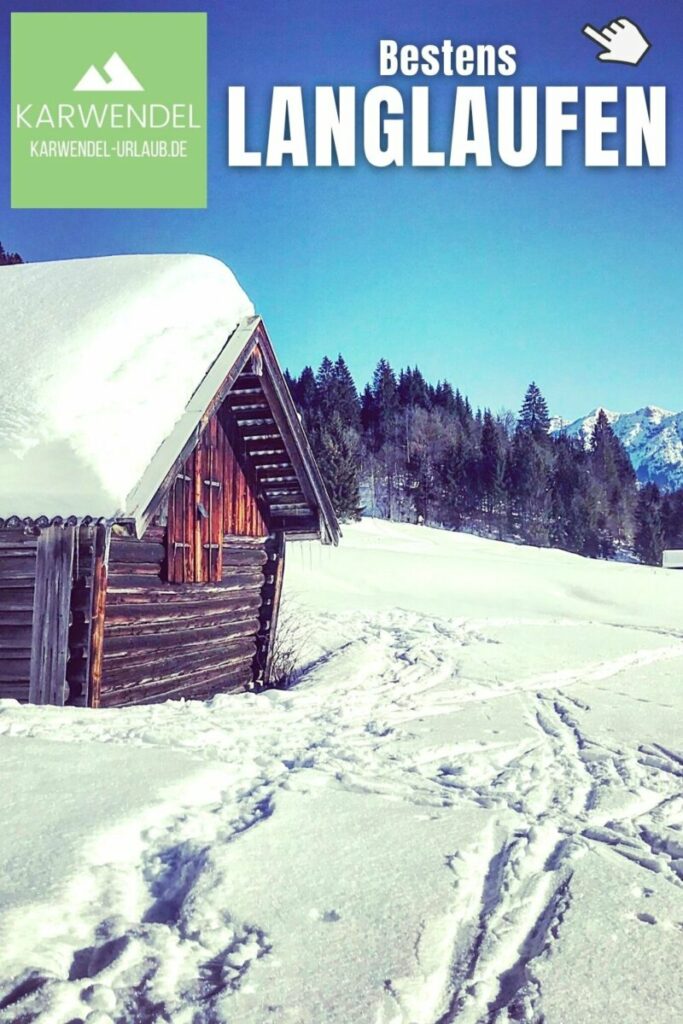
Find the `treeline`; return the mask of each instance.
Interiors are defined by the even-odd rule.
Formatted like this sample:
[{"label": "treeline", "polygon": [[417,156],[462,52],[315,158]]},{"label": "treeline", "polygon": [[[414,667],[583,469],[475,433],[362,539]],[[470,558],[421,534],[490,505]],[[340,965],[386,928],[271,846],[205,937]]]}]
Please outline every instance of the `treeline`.
[{"label": "treeline", "polygon": [[380,360],[369,383],[360,396],[342,355],[334,362],[325,357],[316,373],[307,365],[298,377],[286,374],[339,517],[355,519],[363,512],[394,520],[419,522],[607,558],[633,551],[644,563],[659,564],[664,547],[683,547],[683,491],[662,495],[655,485],[638,486],[630,458],[601,411],[588,444],[559,432],[551,434],[548,406],[536,383],[530,384],[518,415],[473,409],[467,398],[447,381],[429,384],[416,366],[396,373],[385,359]]}]

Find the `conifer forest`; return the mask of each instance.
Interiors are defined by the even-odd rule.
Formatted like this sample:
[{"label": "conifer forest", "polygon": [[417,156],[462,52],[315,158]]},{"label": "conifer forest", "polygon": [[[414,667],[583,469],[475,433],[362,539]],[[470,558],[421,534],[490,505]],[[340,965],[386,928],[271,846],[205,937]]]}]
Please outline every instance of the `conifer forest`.
[{"label": "conifer forest", "polygon": [[428,383],[417,366],[396,372],[385,358],[379,360],[371,380],[360,394],[342,355],[335,361],[325,357],[316,373],[309,365],[297,376],[288,375],[288,381],[339,516],[347,521],[364,514],[470,532],[504,540],[554,547],[597,558],[634,557],[647,564],[661,564],[662,549],[683,547],[683,490],[663,494],[655,484],[640,485],[626,450],[601,411],[588,441],[552,431],[548,405],[536,383],[530,383],[518,413],[473,409],[467,397],[447,381]]}]

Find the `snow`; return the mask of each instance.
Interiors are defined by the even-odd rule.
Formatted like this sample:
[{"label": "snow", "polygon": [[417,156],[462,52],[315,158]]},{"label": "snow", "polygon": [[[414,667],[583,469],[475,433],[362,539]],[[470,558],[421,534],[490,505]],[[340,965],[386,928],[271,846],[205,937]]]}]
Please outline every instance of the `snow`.
[{"label": "snow", "polygon": [[[632,413],[620,413],[604,410],[610,424],[628,452],[639,479],[643,482],[654,482],[668,490],[683,487],[683,412],[677,414],[650,404]],[[601,408],[596,408],[585,417],[572,422],[557,416],[551,420],[551,432],[565,431],[571,437],[581,437],[587,446]]]},{"label": "snow", "polygon": [[294,545],[288,555],[283,613],[285,626],[298,622],[305,670],[291,690],[111,711],[0,706],[0,761],[5,769],[0,826],[5,908],[0,921],[0,1023],[32,1018],[49,1024],[152,1021],[311,1024],[504,1024],[508,1022],[662,1024],[683,1017],[677,973],[683,912],[683,747],[680,724],[683,653],[683,575],[410,526],[366,521],[347,528],[339,550]]},{"label": "snow", "polygon": [[[228,268],[216,259],[194,255],[139,256],[135,255],[10,266],[0,271],[0,347],[3,353],[0,401],[4,414],[0,426],[0,515],[106,517],[137,513],[140,496],[135,494],[162,444],[178,430],[190,399],[239,322],[253,314],[253,306]],[[153,480],[146,480],[145,499],[164,476],[164,465],[157,465]],[[174,458],[189,436],[174,437]]]}]

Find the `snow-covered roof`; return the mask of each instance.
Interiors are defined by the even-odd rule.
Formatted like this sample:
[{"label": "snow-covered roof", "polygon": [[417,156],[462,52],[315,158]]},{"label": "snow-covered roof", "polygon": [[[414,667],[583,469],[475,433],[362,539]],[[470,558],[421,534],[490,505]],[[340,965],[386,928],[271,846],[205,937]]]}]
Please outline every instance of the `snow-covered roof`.
[{"label": "snow-covered roof", "polygon": [[140,517],[210,400],[206,393],[238,353],[238,338],[255,309],[230,270],[218,260],[201,255],[133,255],[10,266],[0,269],[0,517]]}]

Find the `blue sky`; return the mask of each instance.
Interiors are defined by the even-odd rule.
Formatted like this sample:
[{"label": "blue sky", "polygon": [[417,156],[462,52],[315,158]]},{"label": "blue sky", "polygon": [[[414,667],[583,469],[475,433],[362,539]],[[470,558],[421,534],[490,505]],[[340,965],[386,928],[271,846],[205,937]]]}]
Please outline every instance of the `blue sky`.
[{"label": "blue sky", "polygon": [[[52,3],[9,1],[0,13],[0,116],[4,125],[0,161],[0,240],[34,260],[125,252],[198,251],[218,256],[230,265],[264,317],[283,363],[295,370],[341,351],[361,383],[381,355],[397,366],[418,363],[429,379],[448,377],[480,405],[517,408],[529,379],[537,379],[554,413],[574,417],[599,404],[626,411],[649,403],[683,409],[683,275],[680,93],[683,19],[679,2],[620,3],[574,0],[551,6],[544,0],[391,0],[234,0],[167,2]],[[377,43],[383,37],[418,43],[437,41],[513,43],[518,49],[519,73],[501,84],[665,84],[669,91],[669,165],[662,169],[586,169],[573,157],[565,168],[435,170],[352,168],[228,169],[225,148],[225,97],[228,84],[247,85],[253,142],[262,140],[269,96],[273,85],[355,84],[361,92],[378,82]],[[207,10],[209,15],[209,208],[205,211],[11,211],[9,193],[9,11],[58,10]],[[637,69],[596,62],[596,46],[580,34],[587,20],[598,27],[621,15],[639,21],[653,47]],[[458,82],[429,80],[439,102]],[[419,84],[419,80],[384,80],[384,84]]]}]

